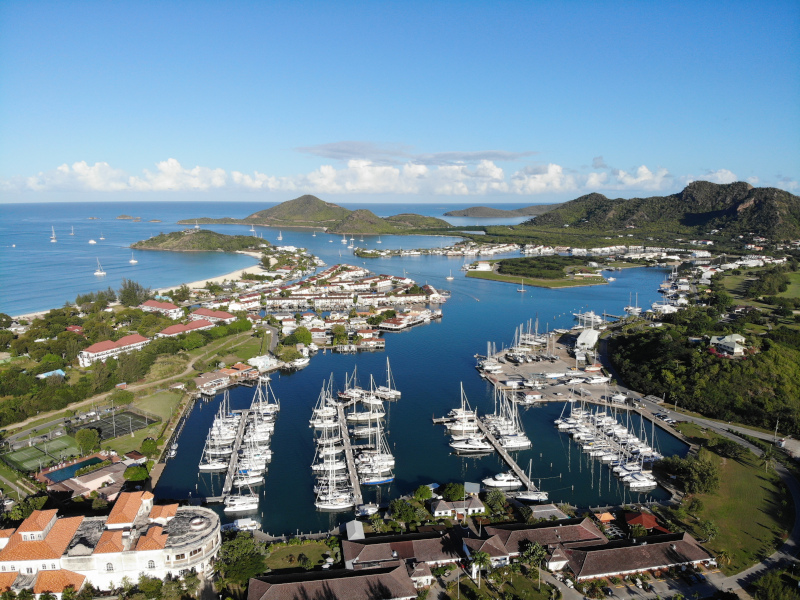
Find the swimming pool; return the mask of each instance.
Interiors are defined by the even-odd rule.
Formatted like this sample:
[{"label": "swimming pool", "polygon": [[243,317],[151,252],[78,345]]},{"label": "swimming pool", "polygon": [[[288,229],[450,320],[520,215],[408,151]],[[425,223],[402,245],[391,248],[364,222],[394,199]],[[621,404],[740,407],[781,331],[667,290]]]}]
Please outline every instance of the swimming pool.
[{"label": "swimming pool", "polygon": [[73,477],[78,470],[84,467],[96,464],[103,461],[97,457],[93,457],[66,467],[50,472],[45,476],[54,483],[57,483]]}]

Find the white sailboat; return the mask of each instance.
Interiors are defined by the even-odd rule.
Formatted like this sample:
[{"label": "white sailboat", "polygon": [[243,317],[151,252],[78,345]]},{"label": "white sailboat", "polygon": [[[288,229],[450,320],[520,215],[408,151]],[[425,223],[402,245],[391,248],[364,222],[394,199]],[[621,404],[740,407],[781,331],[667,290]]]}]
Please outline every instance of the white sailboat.
[{"label": "white sailboat", "polygon": [[279,234],[277,238],[278,241],[282,241],[283,240],[282,233],[283,232],[279,231]]},{"label": "white sailboat", "polygon": [[101,231],[101,236],[98,238],[102,241],[103,240],[105,240],[104,234]]},{"label": "white sailboat", "polygon": [[72,236],[76,235],[74,233],[74,226],[72,226],[70,234]]},{"label": "white sailboat", "polygon": [[397,400],[401,397],[401,393],[396,387],[393,379],[388,356],[387,358],[387,367],[386,371],[387,375],[387,382],[385,386],[378,386],[375,391],[374,395],[385,400]]},{"label": "white sailboat", "polygon": [[316,231],[314,230],[312,234],[312,237],[316,237]]},{"label": "white sailboat", "polygon": [[521,278],[521,287],[517,289],[517,292],[523,293],[525,292],[524,285],[524,278]]},{"label": "white sailboat", "polygon": [[341,241],[342,244],[347,244],[348,241],[346,237],[346,234],[343,234],[343,237]]},{"label": "white sailboat", "polygon": [[380,238],[380,237],[379,235],[377,242],[375,243],[381,244],[382,242]]},{"label": "white sailboat", "polygon": [[199,229],[199,226],[197,220],[196,220],[195,224],[194,229]]},{"label": "white sailboat", "polygon": [[138,262],[138,260],[134,258],[133,252],[129,261],[130,264],[137,264]]},{"label": "white sailboat", "polygon": [[57,242],[56,233],[55,235],[54,227],[51,227],[52,231],[52,233],[50,239],[51,243],[53,243]]},{"label": "white sailboat", "polygon": [[97,268],[95,272],[94,271],[94,275],[99,276],[105,276],[107,271],[103,270],[98,257],[97,262]]},{"label": "white sailboat", "polygon": [[452,274],[452,270],[450,270],[449,274],[446,278],[446,280],[450,281],[454,280],[454,276]]}]

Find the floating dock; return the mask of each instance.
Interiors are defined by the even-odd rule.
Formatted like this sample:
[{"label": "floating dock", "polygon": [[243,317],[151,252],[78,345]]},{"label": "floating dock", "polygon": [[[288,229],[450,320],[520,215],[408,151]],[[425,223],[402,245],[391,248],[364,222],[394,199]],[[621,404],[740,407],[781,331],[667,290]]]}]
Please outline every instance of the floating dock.
[{"label": "floating dock", "polygon": [[361,491],[360,482],[355,464],[355,462],[344,410],[344,404],[337,404],[337,414],[344,447],[348,473],[353,491],[354,502],[356,506],[363,504],[363,496]]},{"label": "floating dock", "polygon": [[237,411],[242,415],[237,432],[224,484],[222,490],[222,498],[226,497],[230,492],[233,486],[233,480],[239,460],[239,453],[245,430],[251,414],[250,410]]},{"label": "floating dock", "polygon": [[494,448],[524,485],[530,491],[539,491],[524,471],[519,466],[504,447],[500,443],[481,419],[477,419],[477,423],[480,430],[485,436],[487,441],[491,443]]}]

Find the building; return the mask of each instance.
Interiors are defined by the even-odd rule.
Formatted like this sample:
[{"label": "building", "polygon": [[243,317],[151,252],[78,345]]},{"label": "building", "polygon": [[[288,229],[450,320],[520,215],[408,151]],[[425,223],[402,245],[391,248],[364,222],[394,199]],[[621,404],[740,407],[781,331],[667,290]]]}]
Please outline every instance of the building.
[{"label": "building", "polygon": [[146,312],[158,312],[174,320],[180,319],[183,315],[183,309],[169,302],[161,302],[154,300],[148,300],[137,307]]},{"label": "building", "polygon": [[711,339],[711,345],[719,351],[734,356],[743,356],[745,348],[742,344],[746,341],[744,337],[738,334],[733,334],[725,336],[713,336]]},{"label": "building", "polygon": [[194,331],[198,331],[207,330],[212,328],[216,325],[210,321],[203,319],[191,320],[188,324],[178,324],[169,326],[155,335],[158,337],[174,337]]},{"label": "building", "polygon": [[200,308],[190,313],[189,318],[190,321],[199,320],[204,320],[209,321],[215,324],[228,324],[232,323],[236,320],[236,316],[224,311],[218,311],[205,308]]},{"label": "building", "polygon": [[36,594],[50,592],[60,596],[66,586],[72,585],[77,591],[87,581],[101,589],[110,590],[119,585],[124,576],[135,582],[142,573],[158,578],[177,577],[194,568],[199,573],[208,573],[221,544],[219,517],[213,511],[200,507],[153,506],[153,495],[148,492],[122,493],[108,517],[82,517],[58,518],[56,510],[35,511],[15,530],[5,530],[0,536],[0,574],[3,583],[13,589],[33,588]]},{"label": "building", "polygon": [[474,495],[464,500],[451,502],[443,500],[433,500],[431,504],[431,511],[434,517],[453,517],[465,515],[469,516],[484,513],[486,508],[481,501]]},{"label": "building", "polygon": [[399,561],[409,564],[415,568],[419,563],[434,567],[458,562],[462,558],[459,552],[460,543],[449,533],[429,532],[395,536],[379,536],[356,540],[342,540],[342,552],[345,568],[355,570],[381,568]]},{"label": "building", "polygon": [[124,337],[115,342],[108,340],[96,343],[78,353],[79,365],[82,367],[88,367],[95,362],[100,361],[104,362],[110,358],[114,358],[122,354],[133,351],[139,350],[149,343],[151,340],[138,334],[131,334]]}]

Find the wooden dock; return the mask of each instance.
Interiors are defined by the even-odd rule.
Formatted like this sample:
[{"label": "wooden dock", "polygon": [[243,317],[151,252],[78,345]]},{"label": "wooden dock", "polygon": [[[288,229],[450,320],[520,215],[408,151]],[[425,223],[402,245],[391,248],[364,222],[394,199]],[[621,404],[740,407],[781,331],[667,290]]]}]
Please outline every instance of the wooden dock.
[{"label": "wooden dock", "polygon": [[478,426],[481,432],[485,434],[486,438],[492,445],[514,473],[522,482],[529,491],[539,491],[524,471],[519,467],[515,461],[490,431],[481,419],[477,419]]},{"label": "wooden dock", "polygon": [[238,453],[243,439],[244,431],[247,425],[251,411],[247,410],[235,411],[242,415],[234,442],[233,448],[225,480],[221,494],[223,498],[229,494],[233,486],[233,479],[238,465],[239,457]]},{"label": "wooden dock", "polygon": [[363,505],[363,496],[361,490],[359,478],[355,464],[353,452],[348,429],[346,422],[343,404],[337,404],[337,411],[340,429],[344,447],[348,473],[353,491],[355,506]]}]

